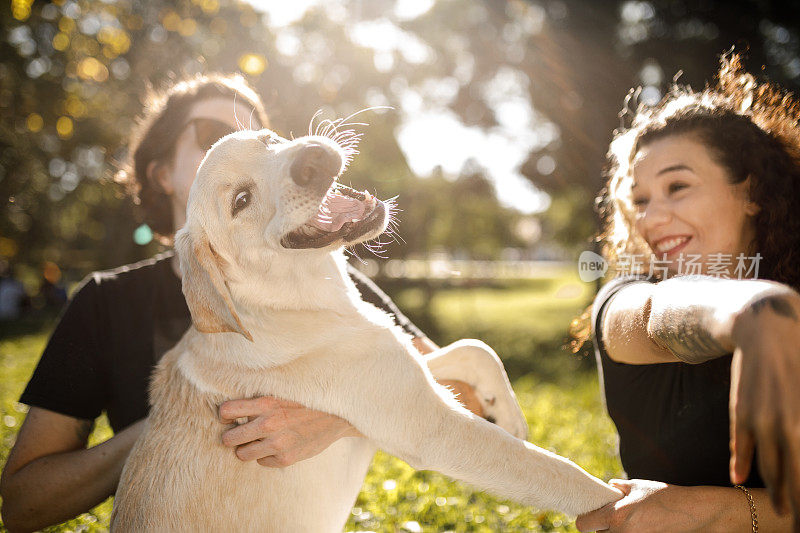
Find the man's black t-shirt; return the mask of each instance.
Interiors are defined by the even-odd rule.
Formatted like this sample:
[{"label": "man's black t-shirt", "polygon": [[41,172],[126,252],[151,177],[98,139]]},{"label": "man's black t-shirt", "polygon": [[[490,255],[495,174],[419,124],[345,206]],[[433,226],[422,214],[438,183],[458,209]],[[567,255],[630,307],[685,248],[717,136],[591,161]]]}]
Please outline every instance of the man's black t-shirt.
[{"label": "man's black t-shirt", "polygon": [[[729,401],[731,356],[720,357],[701,364],[669,363],[635,365],[616,362],[610,359],[603,345],[601,325],[605,306],[616,293],[630,283],[646,283],[654,281],[643,277],[625,277],[612,280],[600,290],[594,301],[592,321],[595,334],[594,342],[602,388],[605,394],[606,406],[619,434],[619,454],[628,477],[653,480],[680,485],[705,485],[730,486],[729,471]],[[745,484],[750,487],[765,487],[754,462],[751,474]]]},{"label": "man's black t-shirt", "polygon": [[[191,324],[191,317],[181,290],[181,283],[171,267],[172,251],[148,260],[109,271],[93,273],[84,280],[59,321],[19,402],[78,418],[93,420],[105,411],[115,433],[147,415],[149,377],[153,367],[165,352],[177,343]],[[414,337],[423,335],[372,281],[348,265],[348,272],[365,300],[394,315],[396,323]]]}]

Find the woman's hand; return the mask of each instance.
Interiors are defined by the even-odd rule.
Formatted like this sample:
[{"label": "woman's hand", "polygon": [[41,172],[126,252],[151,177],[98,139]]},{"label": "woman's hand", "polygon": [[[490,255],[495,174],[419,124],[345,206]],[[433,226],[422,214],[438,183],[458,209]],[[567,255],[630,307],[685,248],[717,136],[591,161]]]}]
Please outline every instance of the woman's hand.
[{"label": "woman's hand", "polygon": [[800,523],[800,318],[800,297],[794,291],[776,294],[766,295],[750,304],[736,319],[733,326],[732,339],[737,347],[734,353],[730,401],[731,423],[731,478],[734,483],[742,484],[750,472],[755,447],[760,472],[769,490],[773,505],[782,512],[792,509],[796,525]]},{"label": "woman's hand", "polygon": [[313,410],[291,401],[266,396],[258,398],[227,401],[219,407],[220,420],[225,424],[232,424],[238,418],[248,418],[246,423],[223,432],[222,440],[224,445],[235,449],[236,456],[243,461],[256,460],[260,465],[270,467],[285,467],[317,455],[340,438],[348,436],[361,436],[359,432],[345,420],[334,415]]},{"label": "woman's hand", "polygon": [[699,498],[698,490],[703,488],[676,486],[654,481],[636,480],[612,480],[608,483],[624,492],[624,497],[599,509],[577,517],[576,526],[580,531],[608,531],[613,533],[630,532],[673,532],[710,531],[721,509],[716,498]]}]

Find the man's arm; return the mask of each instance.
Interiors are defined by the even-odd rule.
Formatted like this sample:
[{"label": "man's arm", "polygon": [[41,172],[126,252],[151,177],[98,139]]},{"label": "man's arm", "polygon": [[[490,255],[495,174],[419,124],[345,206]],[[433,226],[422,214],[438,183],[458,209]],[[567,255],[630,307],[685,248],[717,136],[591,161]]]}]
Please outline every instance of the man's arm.
[{"label": "man's arm", "polygon": [[87,449],[86,445],[93,423],[33,406],[24,421],[0,479],[0,494],[3,500],[2,513],[4,525],[11,531],[34,531],[72,518],[91,509],[114,493],[127,455],[141,432],[144,421],[137,422],[104,443]]}]

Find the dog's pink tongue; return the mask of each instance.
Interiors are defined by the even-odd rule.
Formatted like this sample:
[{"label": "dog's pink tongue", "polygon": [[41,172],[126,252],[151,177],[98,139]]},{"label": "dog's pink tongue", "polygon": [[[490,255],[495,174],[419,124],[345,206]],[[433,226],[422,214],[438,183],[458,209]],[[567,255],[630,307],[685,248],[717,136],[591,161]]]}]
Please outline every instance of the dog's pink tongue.
[{"label": "dog's pink tongue", "polygon": [[363,202],[355,199],[339,195],[328,196],[323,205],[327,209],[328,213],[321,212],[309,223],[313,226],[319,229],[330,232],[339,230],[345,223],[363,218],[365,211],[365,206]]}]

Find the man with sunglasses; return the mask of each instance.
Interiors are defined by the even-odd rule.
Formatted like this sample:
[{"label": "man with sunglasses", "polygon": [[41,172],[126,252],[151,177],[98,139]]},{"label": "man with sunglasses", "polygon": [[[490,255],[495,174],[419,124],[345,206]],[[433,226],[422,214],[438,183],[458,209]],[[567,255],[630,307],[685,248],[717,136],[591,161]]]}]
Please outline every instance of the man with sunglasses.
[{"label": "man with sunglasses", "polygon": [[[139,263],[87,276],[60,320],[20,401],[31,406],[6,464],[0,483],[4,524],[10,531],[30,531],[69,519],[92,508],[114,493],[125,459],[141,431],[148,410],[147,389],[151,368],[181,337],[192,321],[181,291],[178,258],[171,251]],[[200,162],[214,141],[244,125],[256,129],[269,125],[260,97],[239,77],[205,76],[179,82],[162,94],[150,95],[143,117],[130,139],[131,162],[116,176],[144,211],[145,220],[163,244],[170,244],[175,231],[184,224],[189,190]],[[255,428],[265,419],[280,420],[279,428],[250,442],[231,445],[233,454],[238,446],[259,442],[267,449],[275,449],[271,441],[281,439],[282,449],[297,461],[314,456],[353,429],[344,419],[270,397],[227,401],[225,407],[245,414]],[[422,352],[435,347],[373,283],[353,269],[351,274],[363,297],[395,316],[397,323],[412,335]],[[96,447],[85,447],[95,420],[103,411],[107,414],[115,436]],[[478,404],[470,388],[463,383],[449,382],[471,408]],[[258,460],[263,465],[280,464],[271,450]]]}]

